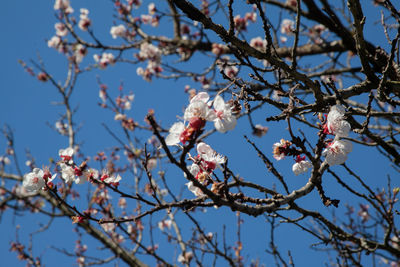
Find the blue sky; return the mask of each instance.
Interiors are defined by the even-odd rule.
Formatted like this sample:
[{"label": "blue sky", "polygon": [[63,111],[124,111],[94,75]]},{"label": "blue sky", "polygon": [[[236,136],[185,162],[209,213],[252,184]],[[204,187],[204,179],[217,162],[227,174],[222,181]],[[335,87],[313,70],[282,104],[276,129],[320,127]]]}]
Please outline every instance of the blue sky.
[{"label": "blue sky", "polygon": [[[59,136],[47,124],[53,125],[64,109],[53,104],[61,99],[54,88],[47,83],[42,83],[25,72],[18,62],[19,58],[28,63],[30,59],[37,60],[39,54],[56,79],[61,81],[65,78],[66,59],[54,50],[48,48],[46,42],[54,33],[55,14],[53,8],[53,1],[40,1],[23,0],[19,1],[6,1],[0,11],[0,28],[4,38],[0,43],[3,53],[0,68],[0,126],[7,124],[14,130],[16,150],[19,156],[19,163],[25,172],[29,170],[23,165],[26,159],[24,153],[27,148],[34,155],[38,166],[46,165],[51,157],[56,158],[59,149],[68,147],[67,139]],[[187,104],[187,97],[184,93],[184,85],[198,86],[189,79],[183,81],[167,80],[154,80],[149,84],[136,75],[136,67],[126,64],[121,64],[103,71],[95,70],[82,76],[72,97],[73,106],[78,108],[75,123],[83,125],[77,136],[83,152],[89,156],[116,145],[115,141],[101,126],[102,121],[120,133],[111,113],[99,108],[97,77],[101,77],[102,82],[109,85],[111,95],[117,96],[119,83],[123,81],[125,90],[135,93],[135,100],[128,114],[141,123],[150,108],[154,108],[156,116],[165,127],[171,126]],[[260,139],[253,137],[246,118],[241,118],[235,131],[211,136],[207,141],[215,150],[228,157],[231,168],[249,181],[268,185],[276,181],[268,172],[256,154],[244,140],[243,135],[248,135],[269,156],[273,144],[282,138],[289,138],[285,124],[272,122],[268,124],[264,121],[265,117],[275,114],[276,110],[269,108],[263,108],[256,113],[254,120],[269,127],[267,135]],[[59,220],[47,231],[34,237],[34,251],[39,255],[43,255],[44,263],[48,266],[71,266],[76,259],[58,260],[61,254],[48,247],[49,242],[62,248],[73,249],[76,238],[69,220]],[[385,178],[389,174],[394,176],[387,163],[375,149],[354,145],[353,151],[349,156],[348,165],[353,166],[361,177],[366,177],[372,188],[386,186]],[[316,241],[292,226],[281,226],[276,235],[278,246],[285,255],[290,249],[297,266],[308,266],[319,265],[326,257],[324,253],[317,254],[308,248],[308,244]],[[33,215],[19,217],[9,211],[4,214],[0,222],[3,230],[0,242],[0,254],[9,267],[26,265],[16,259],[16,254],[9,252],[9,242],[15,239],[14,230],[17,224],[21,226],[20,235],[21,240],[27,241],[31,232],[40,228],[41,216]],[[242,228],[242,241],[246,246],[244,252],[260,258],[261,262],[272,259],[263,252],[268,246],[268,236],[267,225],[264,217],[252,218],[246,215],[242,215],[245,222]],[[76,13],[82,6],[89,9],[95,31],[102,39],[112,43],[119,43],[109,37],[109,30],[115,21],[112,12],[112,5],[110,1],[90,0],[81,1],[71,0]],[[209,209],[204,213],[197,211],[195,215],[205,221],[206,232],[222,233],[222,225],[226,225],[229,235],[228,240],[235,243],[236,218],[232,212],[225,208]],[[306,175],[295,177],[291,171],[292,160],[273,163],[287,177],[291,191],[303,185],[309,179]],[[329,175],[325,177],[324,184],[327,195],[358,207],[358,201],[348,197]],[[323,213],[327,214],[331,212],[331,208],[325,208],[319,199],[317,193],[314,192],[300,201],[304,206],[316,207]],[[185,180],[180,172],[171,166],[166,166],[167,176],[176,188],[183,188]],[[171,255],[177,251],[165,247],[165,237],[156,229],[154,233],[160,241],[160,255]],[[379,19],[379,12],[369,3],[366,10],[368,26]],[[382,32],[366,31],[366,38],[384,45]],[[87,244],[95,256],[97,244],[88,238]],[[6,143],[3,137],[0,141],[0,156],[4,151]],[[94,63],[91,54],[84,59],[83,64]],[[192,226],[188,225],[182,229],[188,238]],[[145,141],[149,134],[138,132],[138,138]],[[152,218],[153,222],[163,217],[166,213],[162,212]],[[345,204],[336,211],[340,213],[345,212]],[[335,171],[343,173],[343,168],[336,166]],[[349,184],[358,184],[349,177]],[[163,31],[165,26],[161,25],[159,30]],[[262,238],[265,242],[254,242]],[[306,134],[316,134],[312,130]],[[393,181],[395,185],[399,185],[399,181]],[[185,216],[178,213],[178,218]],[[144,223],[148,222],[149,218],[145,218]],[[303,126],[295,124],[295,128]],[[192,196],[186,192],[187,198]],[[11,167],[8,171],[16,170]]]}]

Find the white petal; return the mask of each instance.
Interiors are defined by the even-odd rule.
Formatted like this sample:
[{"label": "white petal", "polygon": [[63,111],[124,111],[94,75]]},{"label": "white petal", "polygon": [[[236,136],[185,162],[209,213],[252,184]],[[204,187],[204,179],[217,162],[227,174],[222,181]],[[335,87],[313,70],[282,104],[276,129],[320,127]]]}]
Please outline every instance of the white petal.
[{"label": "white petal", "polygon": [[220,133],[225,133],[227,130],[226,131],[225,126],[222,120],[221,119],[218,119],[214,120],[214,125],[217,131],[222,132]]},{"label": "white petal", "polygon": [[165,143],[166,141],[167,146],[172,146],[178,144],[180,141],[180,135],[173,133],[169,134],[165,139]]},{"label": "white petal", "polygon": [[209,101],[209,97],[208,93],[204,92],[199,92],[198,94],[191,99],[190,103],[197,101],[201,101],[202,102],[207,103],[208,99]]},{"label": "white petal", "polygon": [[225,103],[222,97],[218,95],[217,95],[214,100],[213,107],[216,109],[214,110],[220,111],[224,111],[225,109]]}]

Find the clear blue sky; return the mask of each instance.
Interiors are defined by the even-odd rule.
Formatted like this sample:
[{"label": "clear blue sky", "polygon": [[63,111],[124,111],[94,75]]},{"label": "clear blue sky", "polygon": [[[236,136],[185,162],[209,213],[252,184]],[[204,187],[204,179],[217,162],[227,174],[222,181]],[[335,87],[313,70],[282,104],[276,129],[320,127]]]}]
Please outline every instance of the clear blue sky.
[{"label": "clear blue sky", "polygon": [[[14,131],[19,162],[26,173],[24,150],[28,149],[36,158],[37,166],[46,165],[50,157],[56,157],[59,149],[68,146],[67,139],[61,137],[47,126],[47,122],[53,124],[63,109],[52,104],[60,99],[55,89],[48,84],[40,82],[26,73],[16,60],[21,59],[29,63],[30,59],[36,60],[39,54],[56,79],[62,81],[65,76],[66,60],[55,51],[47,47],[46,40],[52,37],[56,20],[52,1],[40,1],[23,0],[19,1],[6,1],[0,10],[0,25],[3,38],[0,44],[2,55],[2,64],[0,64],[0,127],[7,123]],[[79,81],[72,99],[74,107],[78,107],[75,121],[83,126],[77,136],[78,142],[82,142],[82,151],[91,156],[97,152],[113,146],[117,144],[101,125],[104,121],[110,128],[118,128],[112,114],[98,107],[98,87],[96,81],[97,74],[116,96],[119,84],[122,80],[126,91],[131,91],[136,95],[129,115],[141,123],[149,108],[153,108],[164,127],[171,126],[187,104],[187,96],[183,92],[185,84],[199,87],[191,81],[155,80],[149,84],[136,75],[136,67],[122,64],[103,71],[96,70],[85,75]],[[244,140],[243,135],[251,135],[247,119],[241,118],[235,131],[225,134],[215,134],[208,139],[208,143],[221,154],[228,156],[231,168],[248,180],[264,184],[275,182],[255,153]],[[60,259],[61,254],[48,247],[49,243],[72,251],[76,238],[69,220],[61,220],[52,225],[49,231],[34,237],[34,251],[43,258],[43,263],[49,266],[70,266],[76,262],[71,258]],[[16,259],[16,254],[9,252],[9,242],[15,239],[14,230],[17,224],[21,226],[20,239],[27,241],[30,233],[40,228],[39,223],[47,222],[36,215],[31,215],[20,217],[9,211],[1,218],[2,236],[0,240],[0,253],[4,266],[26,266]],[[286,255],[287,250],[291,250],[296,266],[317,266],[326,258],[326,254],[317,254],[308,248],[308,244],[315,241],[293,226],[283,226],[278,229],[276,238],[280,249]],[[355,168],[361,177],[368,178],[372,188],[385,186],[386,174],[392,174],[387,162],[381,159],[379,153],[374,149],[362,147],[355,144],[347,163]],[[253,218],[243,215],[245,222],[242,227],[242,241],[245,245],[243,254],[248,253],[262,262],[272,259],[264,253],[269,241],[267,226],[263,217]],[[101,0],[71,0],[75,13],[82,7],[88,8],[96,31],[100,37],[112,43],[119,44],[109,36],[109,30],[114,21],[111,1]],[[234,214],[224,207],[218,210],[210,209],[205,213],[198,211],[194,214],[203,219],[206,232],[214,232],[221,235],[223,224],[227,226],[230,241],[235,242],[236,220]],[[260,123],[269,127],[269,132],[262,138],[250,137],[270,156],[272,144],[283,138],[289,138],[284,124],[274,123],[267,124],[264,120],[267,114],[272,115],[274,111],[265,107],[255,115],[255,123]],[[341,199],[341,205],[337,212],[341,213],[345,212],[345,202],[358,207],[358,202],[353,202],[328,175],[324,181],[325,189],[329,197]],[[304,184],[309,178],[305,175],[297,177],[291,173],[292,160],[283,162],[274,163],[283,174],[287,175],[290,189],[294,190]],[[299,202],[308,207],[319,207],[320,211],[326,214],[332,210],[323,206],[315,191]],[[167,166],[167,177],[176,188],[183,188],[184,180],[181,173],[171,166]],[[177,252],[165,247],[165,238],[157,228],[154,232],[160,246],[159,253],[163,255],[172,255]],[[368,24],[379,19],[379,12],[369,3],[366,10]],[[365,38],[375,41],[383,36],[381,32],[368,31]],[[92,254],[96,255],[96,248],[99,244],[88,239],[87,244]],[[92,53],[83,60],[83,65],[93,63]],[[6,143],[3,137],[0,141],[0,156],[4,151]],[[161,212],[153,217],[153,223],[163,217],[165,213]],[[145,141],[150,135],[138,132],[138,137]],[[187,234],[192,227],[188,224],[183,231]],[[342,167],[335,167],[338,173],[342,173]],[[143,223],[147,224],[150,218],[145,218]],[[350,179],[349,184],[355,183]],[[185,193],[188,198],[192,195]],[[398,181],[393,183],[399,185]]]}]

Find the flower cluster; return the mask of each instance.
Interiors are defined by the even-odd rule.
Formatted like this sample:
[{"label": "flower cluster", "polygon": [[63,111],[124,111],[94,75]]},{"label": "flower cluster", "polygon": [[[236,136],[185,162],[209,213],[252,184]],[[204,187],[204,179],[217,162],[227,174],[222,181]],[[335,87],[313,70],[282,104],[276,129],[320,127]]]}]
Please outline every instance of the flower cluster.
[{"label": "flower cluster", "polygon": [[281,139],[279,143],[275,143],[273,146],[273,156],[276,160],[280,160],[285,158],[287,156],[293,156],[296,163],[292,166],[292,170],[296,176],[297,175],[307,172],[312,166],[311,162],[307,161],[305,156],[300,156],[301,152],[296,149],[297,148],[292,147],[293,143],[284,139]]},{"label": "flower cluster", "polygon": [[[99,181],[99,172],[96,170],[88,167],[85,161],[78,166],[73,159],[74,149],[69,147],[69,148],[59,150],[60,161],[57,163],[61,177],[68,185],[74,182],[77,184],[82,184],[87,181],[91,181],[95,180],[115,186],[119,186],[120,176],[109,175],[107,171],[104,171]],[[57,175],[57,173],[51,174],[46,166],[43,170],[38,168],[33,168],[32,172],[24,175],[22,187],[27,193],[36,193],[41,190],[45,190],[48,188],[52,189],[54,186],[53,181]]]},{"label": "flower cluster", "polygon": [[343,164],[347,159],[347,154],[352,151],[352,143],[346,140],[341,140],[342,137],[347,137],[351,129],[350,125],[345,119],[344,121],[345,109],[340,105],[335,105],[331,107],[330,111],[327,116],[325,124],[323,126],[323,133],[335,135],[334,141],[328,144],[326,148],[323,152],[326,161],[330,166]]},{"label": "flower cluster", "polygon": [[234,25],[236,30],[241,31],[246,31],[248,26],[249,22],[256,22],[257,17],[257,13],[255,11],[256,7],[253,7],[253,11],[251,12],[246,13],[244,17],[242,19],[240,15],[236,15],[234,18]]},{"label": "flower cluster", "polygon": [[162,53],[160,49],[156,46],[150,43],[145,42],[141,44],[139,54],[135,55],[140,61],[144,61],[147,60],[147,66],[144,70],[141,66],[137,68],[137,73],[138,75],[143,77],[143,79],[147,81],[151,81],[153,75],[157,75],[163,71],[162,67],[161,66],[161,57]]},{"label": "flower cluster", "polygon": [[81,8],[80,11],[80,20],[78,24],[78,27],[83,31],[87,31],[89,26],[91,25],[91,21],[88,16],[89,12],[89,10],[85,8]]},{"label": "flower cluster", "polygon": [[178,144],[180,141],[183,145],[192,138],[193,134],[200,131],[205,125],[207,121],[213,121],[216,130],[222,133],[231,130],[233,130],[236,125],[237,121],[235,116],[232,112],[232,106],[230,103],[226,103],[221,96],[217,95],[213,101],[209,101],[209,95],[205,92],[200,92],[192,98],[189,105],[184,112],[184,118],[185,122],[189,122],[187,126],[182,122],[178,122],[173,124],[169,131],[169,134],[166,138],[166,144],[170,146]]},{"label": "flower cluster", "polygon": [[110,30],[110,33],[113,39],[116,39],[118,37],[123,37],[121,38],[127,37],[128,33],[128,32],[125,26],[121,24],[117,26],[112,26]]},{"label": "flower cluster", "polygon": [[[217,153],[208,145],[202,142],[197,145],[197,151],[198,155],[191,159],[194,161],[192,165],[187,168],[193,176],[202,184],[206,186],[212,182],[211,175],[216,168],[218,166],[226,161],[224,157]],[[190,181],[186,184],[188,188],[194,195],[198,196],[202,196],[203,192]]]},{"label": "flower cluster", "polygon": [[93,57],[96,62],[97,64],[98,62],[99,67],[103,69],[107,67],[109,64],[114,65],[115,61],[114,55],[110,53],[105,53],[105,52],[100,56],[97,54],[96,53]]},{"label": "flower cluster", "polygon": [[[281,24],[280,32],[283,34],[288,35],[293,35],[294,31],[294,21],[289,19],[284,19]],[[281,42],[284,43],[287,41],[287,37],[285,36],[281,36],[280,39]]]},{"label": "flower cluster", "polygon": [[38,191],[46,188],[46,185],[50,187],[52,187],[52,182],[56,176],[56,174],[52,175],[46,168],[44,171],[38,168],[34,168],[30,173],[24,175],[23,180],[23,188],[28,192],[38,192]]},{"label": "flower cluster", "polygon": [[294,29],[294,21],[289,19],[284,19],[281,24],[281,28],[280,30],[282,34],[291,35],[293,35]]},{"label": "flower cluster", "polygon": [[216,55],[219,56],[228,52],[229,50],[229,49],[226,45],[215,43],[212,44],[212,48],[211,52]]},{"label": "flower cluster", "polygon": [[218,59],[217,64],[219,68],[227,77],[232,79],[233,78],[237,75],[239,70],[238,69],[234,64],[235,63],[230,62],[230,57],[228,56],[224,56],[219,60]]},{"label": "flower cluster", "polygon": [[267,45],[267,41],[264,39],[260,37],[257,37],[250,40],[250,46],[262,52],[265,52],[266,50]]},{"label": "flower cluster", "polygon": [[60,10],[67,14],[70,14],[74,12],[73,8],[70,5],[70,1],[68,0],[56,0],[54,6],[54,10]]}]

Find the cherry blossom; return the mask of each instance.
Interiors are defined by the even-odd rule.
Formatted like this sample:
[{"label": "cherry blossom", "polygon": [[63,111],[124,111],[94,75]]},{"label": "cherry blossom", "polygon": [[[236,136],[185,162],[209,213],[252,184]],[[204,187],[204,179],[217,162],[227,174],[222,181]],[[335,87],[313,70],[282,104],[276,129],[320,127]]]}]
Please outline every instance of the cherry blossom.
[{"label": "cherry blossom", "polygon": [[232,114],[231,107],[231,105],[225,103],[222,97],[218,95],[214,98],[213,105],[215,112],[216,117],[214,120],[214,125],[217,131],[224,133],[227,131],[232,130],[234,129],[237,123],[236,117]]},{"label": "cherry blossom", "polygon": [[101,181],[105,183],[110,184],[116,186],[120,185],[119,184],[119,181],[122,179],[120,175],[114,176],[116,175],[112,175],[110,176],[107,171],[104,171],[101,177]]},{"label": "cherry blossom", "polygon": [[281,30],[280,30],[282,34],[291,35],[293,35],[294,27],[294,21],[289,19],[284,19],[281,24]]},{"label": "cherry blossom", "polygon": [[309,168],[312,168],[312,163],[306,160],[305,161],[305,156],[302,157],[298,155],[295,160],[297,162],[292,166],[292,170],[296,176],[297,175],[307,172]]},{"label": "cherry blossom", "polygon": [[113,54],[109,53],[103,53],[101,57],[99,55],[95,54],[93,57],[95,61],[99,63],[100,68],[104,69],[105,68],[110,64],[113,65],[115,63],[115,59]]},{"label": "cherry blossom", "polygon": [[335,140],[335,141],[329,144],[327,148],[323,151],[322,155],[325,156],[326,161],[330,166],[343,164],[347,159],[347,154],[351,152],[352,150],[352,143],[346,140]]},{"label": "cherry blossom", "polygon": [[185,252],[179,255],[177,261],[182,264],[189,264],[193,257],[193,252],[188,251],[190,252]]},{"label": "cherry blossom", "polygon": [[85,8],[81,8],[80,11],[80,20],[78,24],[78,27],[83,31],[87,31],[89,26],[91,25],[91,21],[88,16],[89,12],[89,10]]},{"label": "cherry blossom", "polygon": [[199,197],[200,196],[204,196],[204,194],[201,190],[201,189],[193,185],[193,182],[189,181],[191,182],[186,183],[185,186],[186,184],[190,192],[191,191],[195,196]]},{"label": "cherry blossom", "polygon": [[164,231],[165,227],[169,229],[171,229],[172,222],[173,221],[169,219],[167,220],[163,220],[159,222],[158,223],[158,228],[162,231]]},{"label": "cherry blossom", "polygon": [[140,52],[136,56],[140,61],[148,60],[146,70],[141,67],[137,68],[137,74],[147,81],[151,81],[152,76],[161,73],[163,70],[160,64],[161,62],[161,57],[162,53],[160,49],[156,46],[150,43],[145,42],[141,44],[140,48]]},{"label": "cherry blossom", "polygon": [[197,145],[197,150],[198,154],[205,162],[204,166],[205,166],[207,170],[214,170],[218,164],[219,165],[225,163],[226,161],[225,157],[221,155],[216,152],[207,144],[203,142],[202,142]]},{"label": "cherry blossom", "polygon": [[118,37],[126,37],[127,35],[127,31],[124,25],[121,24],[121,25],[111,27],[110,32],[111,35],[113,39],[116,39]]},{"label": "cherry blossom", "polygon": [[226,76],[230,78],[233,78],[237,76],[239,69],[235,66],[231,64],[234,64],[230,62],[230,57],[228,56],[224,56],[219,60],[218,59],[217,64],[220,70],[223,71]]},{"label": "cherry blossom", "polygon": [[0,156],[0,163],[5,165],[9,165],[11,162],[9,158],[5,156]]},{"label": "cherry blossom", "polygon": [[76,44],[78,45],[74,46],[74,55],[75,61],[77,64],[81,63],[84,57],[87,53],[87,50],[85,46],[81,44]]},{"label": "cherry blossom", "polygon": [[204,120],[213,120],[215,116],[213,112],[210,109],[207,103],[208,98],[204,95],[207,94],[208,97],[208,94],[206,93],[203,94],[201,93],[197,94],[199,95],[201,94],[201,96],[196,97],[196,96],[191,99],[189,106],[185,109],[184,116],[184,120],[187,121],[191,121],[194,117],[200,118]]},{"label": "cherry blossom", "polygon": [[252,134],[258,137],[262,137],[263,136],[268,132],[269,128],[266,126],[264,126],[260,124],[256,124],[254,127],[253,132]]},{"label": "cherry blossom", "polygon": [[212,44],[212,48],[211,52],[216,55],[219,56],[228,52],[229,48],[226,45],[214,43]]},{"label": "cherry blossom", "polygon": [[62,41],[60,37],[58,36],[53,36],[47,43],[48,47],[56,49],[60,51],[60,47],[62,46]]},{"label": "cherry blossom", "polygon": [[284,158],[287,154],[287,150],[289,149],[292,144],[291,142],[284,139],[281,139],[279,143],[275,143],[273,146],[273,156],[276,160],[280,160]]},{"label": "cherry blossom", "polygon": [[332,106],[329,113],[328,113],[326,125],[325,123],[324,128],[324,133],[336,135],[338,137],[347,137],[351,128],[350,124],[346,121],[344,119],[345,109],[340,105],[335,105],[333,106]]},{"label": "cherry blossom", "polygon": [[257,37],[250,40],[250,46],[251,46],[256,49],[262,52],[265,52],[266,50],[267,45],[267,41],[264,39],[260,37]]},{"label": "cherry blossom", "polygon": [[165,139],[167,145],[170,146],[178,144],[180,141],[181,134],[184,132],[185,128],[185,126],[183,122],[177,122],[173,124],[169,131],[169,134]]},{"label": "cherry blossom", "polygon": [[161,59],[161,50],[156,46],[150,43],[146,42],[145,42],[140,45],[139,59],[145,60],[143,59],[148,59],[154,61],[160,61]]},{"label": "cherry blossom", "polygon": [[157,10],[155,5],[154,3],[150,3],[148,6],[148,12],[150,15],[154,15]]},{"label": "cherry blossom", "polygon": [[70,1],[68,0],[56,0],[54,6],[54,10],[61,10],[67,14],[71,14],[74,11],[70,5]]},{"label": "cherry blossom", "polygon": [[66,164],[62,163],[60,164],[61,172],[61,178],[67,183],[72,183],[75,179],[75,174],[74,169],[70,166]]},{"label": "cherry blossom", "polygon": [[45,185],[45,181],[43,177],[44,175],[44,171],[38,168],[34,168],[30,173],[24,175],[23,179],[23,183],[22,185],[28,193],[29,192],[37,192],[42,189]]},{"label": "cherry blossom", "polygon": [[290,6],[294,8],[298,7],[297,6],[297,0],[286,0],[286,5]]},{"label": "cherry blossom", "polygon": [[74,153],[74,149],[70,147],[69,147],[65,149],[60,149],[59,151],[59,155],[63,161],[64,162],[70,165],[74,163],[73,162],[72,158]]},{"label": "cherry blossom", "polygon": [[56,31],[56,35],[62,37],[66,36],[68,34],[68,30],[66,26],[64,25],[66,24],[60,23],[56,23],[55,26]]},{"label": "cherry blossom", "polygon": [[157,164],[157,159],[155,158],[150,158],[147,162],[146,168],[150,171],[156,168]]}]

